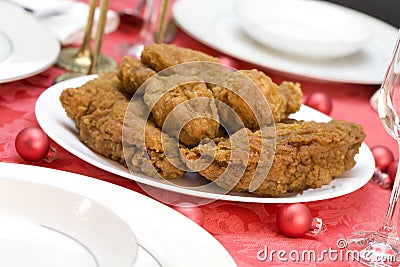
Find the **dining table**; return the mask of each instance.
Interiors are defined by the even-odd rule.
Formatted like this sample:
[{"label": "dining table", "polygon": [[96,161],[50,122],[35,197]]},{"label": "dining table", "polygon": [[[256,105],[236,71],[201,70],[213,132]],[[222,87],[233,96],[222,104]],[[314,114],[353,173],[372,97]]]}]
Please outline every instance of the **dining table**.
[{"label": "dining table", "polygon": [[[223,200],[214,200],[198,207],[204,217],[200,226],[213,236],[227,251],[232,257],[237,265],[242,267],[291,265],[300,266],[358,266],[362,264],[342,256],[345,252],[340,242],[355,231],[363,229],[375,230],[381,227],[391,194],[391,188],[385,188],[371,180],[358,190],[341,196],[322,200],[317,200],[303,203],[309,210],[313,218],[321,218],[325,229],[316,235],[306,234],[299,237],[287,237],[278,230],[276,220],[277,213],[284,203],[260,203]],[[15,138],[22,129],[32,126],[39,126],[35,114],[35,105],[39,96],[54,84],[55,79],[67,71],[54,64],[47,69],[33,76],[0,84],[0,161],[15,164],[33,165],[80,174],[111,183],[145,195],[148,195],[136,181],[114,174],[93,165],[67,151],[55,141],[50,139],[51,146],[57,150],[56,158],[52,162],[39,161],[34,163],[23,160],[17,152],[15,146]],[[262,71],[278,84],[286,80],[300,82],[303,95],[303,102],[316,93],[324,93],[332,102],[332,108],[329,114],[330,118],[356,123],[362,126],[366,135],[364,142],[368,147],[383,146],[389,149],[397,161],[399,155],[396,142],[385,130],[375,109],[371,106],[370,99],[379,88],[380,84],[349,83],[321,80],[286,73],[247,62],[224,53],[201,42],[178,27],[176,34],[171,43],[175,45],[200,51],[218,58],[224,63],[236,69],[257,69]],[[101,53],[110,57],[120,64],[125,56],[122,51],[137,40],[141,24],[124,14],[116,31],[105,35],[102,44]],[[315,260],[299,259],[295,260],[288,258],[290,251],[302,252],[311,250],[322,256]],[[111,1],[110,8],[118,13],[126,10],[127,1]],[[286,257],[280,257],[270,251],[286,251]],[[333,250],[332,254],[326,253]]]}]

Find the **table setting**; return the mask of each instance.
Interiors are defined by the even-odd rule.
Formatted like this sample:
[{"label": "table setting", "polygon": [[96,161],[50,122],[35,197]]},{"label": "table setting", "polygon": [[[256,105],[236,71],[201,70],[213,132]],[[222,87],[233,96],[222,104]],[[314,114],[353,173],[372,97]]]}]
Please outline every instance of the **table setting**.
[{"label": "table setting", "polygon": [[[308,266],[396,266],[400,263],[399,240],[397,233],[399,180],[396,176],[399,156],[397,99],[399,50],[398,27],[373,16],[342,5],[316,0],[220,0],[143,0],[121,1],[48,0],[40,2],[17,0],[2,0],[0,4],[0,95],[0,225],[0,246],[4,252],[0,260],[1,266],[250,266],[276,266],[285,265]],[[245,117],[247,110],[235,96],[242,99],[255,117]],[[156,87],[165,84],[165,93]]]}]

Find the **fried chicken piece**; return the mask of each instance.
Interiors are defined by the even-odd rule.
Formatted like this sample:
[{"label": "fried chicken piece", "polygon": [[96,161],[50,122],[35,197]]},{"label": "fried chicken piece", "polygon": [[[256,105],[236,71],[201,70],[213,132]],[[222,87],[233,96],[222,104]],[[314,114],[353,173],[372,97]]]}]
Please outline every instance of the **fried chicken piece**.
[{"label": "fried chicken piece", "polygon": [[219,132],[219,121],[218,112],[213,97],[212,92],[207,88],[205,83],[199,81],[198,77],[190,77],[177,75],[165,76],[161,76],[157,75],[146,84],[144,97],[143,98],[147,106],[151,111],[156,124],[172,137],[179,139],[182,144],[189,146],[196,146],[205,138],[215,138]]},{"label": "fried chicken piece", "polygon": [[[133,159],[141,157],[148,157],[150,162],[155,164],[156,171],[159,171],[161,176],[167,179],[180,177],[185,173],[169,163],[168,159],[165,157],[163,148],[161,144],[161,131],[155,127],[153,122],[144,121],[143,127],[138,127],[138,121],[146,110],[142,100],[132,104],[133,109],[128,108],[129,100],[118,88],[118,83],[113,77],[114,73],[108,73],[88,82],[82,86],[77,88],[70,88],[63,91],[60,97],[61,102],[66,111],[68,116],[74,120],[79,131],[79,139],[94,151],[111,159],[126,165],[125,155],[128,155],[129,164],[135,171],[149,175],[157,176],[148,166],[134,165],[136,163],[144,163]],[[147,153],[133,149],[137,143],[128,143],[134,140],[127,135],[127,140],[124,140],[124,146],[130,147],[124,155],[123,147],[123,126],[125,132],[130,132],[130,127],[136,126],[131,131],[147,130],[144,141]],[[137,115],[134,122],[124,121],[125,114],[127,109],[131,115],[133,113]]]},{"label": "fried chicken piece", "polygon": [[[339,176],[344,172],[352,168],[355,164],[354,156],[358,153],[359,148],[365,137],[362,127],[357,124],[334,120],[327,123],[292,121],[276,124],[276,146],[275,155],[271,149],[272,135],[266,133],[262,138],[260,131],[252,132],[247,129],[242,129],[227,139],[223,140],[217,144],[215,157],[212,164],[200,171],[201,175],[210,180],[216,182],[219,186],[241,192],[249,192],[264,196],[276,196],[288,192],[301,192],[310,188],[317,188],[330,183],[332,179]],[[248,161],[245,156],[233,158],[231,155],[232,151],[232,145],[230,141],[237,135],[248,135],[249,144]],[[204,149],[202,157],[212,155],[210,148],[202,146],[186,151],[186,158],[190,161],[200,158],[200,149]],[[244,173],[237,182],[231,174],[218,180],[230,164],[234,171],[244,167]],[[267,160],[260,166],[261,141],[266,143],[265,157],[273,158],[272,164]],[[254,176],[257,168],[261,168],[261,173],[270,167],[265,177]],[[255,184],[259,187],[252,188],[252,182],[255,178],[261,180],[261,184]]]},{"label": "fried chicken piece", "polygon": [[122,125],[126,108],[129,102],[125,96],[118,90],[118,83],[113,72],[109,72],[94,79],[77,88],[69,88],[63,91],[60,97],[60,100],[69,117],[75,121],[76,127],[79,131],[79,139],[95,151],[111,159],[124,163],[121,140]]},{"label": "fried chicken piece", "polygon": [[119,87],[120,91],[128,94],[129,95],[133,95],[142,84],[148,79],[153,76],[156,72],[152,69],[143,64],[140,60],[126,56],[123,60],[119,67],[119,69],[116,75],[120,83]]},{"label": "fried chicken piece", "polygon": [[[115,100],[111,98],[107,98],[107,94],[102,94],[99,92],[98,96],[104,96],[104,100],[109,99],[106,103],[99,99],[94,99],[89,108],[94,110],[88,114],[86,114],[81,118],[79,128],[79,139],[89,147],[98,153],[103,155],[113,160],[118,161],[125,165],[125,161],[122,148],[121,135],[124,113],[127,106],[126,100]],[[105,106],[101,107],[102,103]]]},{"label": "fried chicken piece", "polygon": [[183,48],[172,44],[153,44],[145,47],[141,55],[141,61],[146,65],[150,67],[158,72],[169,67],[179,64],[188,62],[201,61],[213,62],[217,63],[220,61],[216,58],[211,56],[204,53],[187,48]]},{"label": "fried chicken piece", "polygon": [[131,170],[136,172],[145,174],[152,177],[161,177],[169,179],[179,178],[185,174],[185,167],[182,162],[179,149],[184,147],[176,140],[172,138],[167,134],[162,132],[156,125],[151,117],[147,119],[149,112],[144,103],[142,98],[134,97],[131,101],[130,105],[126,112],[125,123],[123,135],[123,143],[125,154],[127,157],[127,163]]},{"label": "fried chicken piece", "polygon": [[[76,128],[79,129],[82,116],[90,112],[88,108],[93,98],[97,93],[99,91],[106,91],[110,88],[117,88],[118,84],[115,79],[115,72],[108,72],[101,75],[97,78],[87,82],[83,85],[77,88],[69,88],[64,90],[61,95],[60,98],[61,103],[69,117],[74,120]],[[126,98],[115,90],[110,90],[110,95],[107,97],[114,98],[123,99]]]},{"label": "fried chicken piece", "polygon": [[[264,122],[270,120],[271,115],[276,123],[287,118],[290,114],[299,110],[302,102],[302,94],[300,84],[289,82],[284,82],[279,86],[272,81],[271,78],[260,71],[254,69],[252,70],[242,70],[233,75],[228,85],[229,86],[209,85],[214,94],[214,98],[228,105],[239,115],[246,127],[252,130],[257,130],[260,126],[260,121]],[[267,104],[263,102],[262,96],[264,96],[269,106],[270,111],[266,108]],[[230,119],[221,115],[221,120],[226,121]],[[254,114],[260,114],[259,120]],[[250,83],[248,79],[252,81]]]},{"label": "fried chicken piece", "polygon": [[281,115],[279,120],[278,116],[275,117],[275,122],[279,122],[281,120],[286,119],[288,118],[290,114],[297,112],[300,108],[302,103],[302,91],[299,83],[292,82],[288,81],[284,81],[279,85],[278,89],[278,93],[282,98],[283,96],[284,102],[285,104],[280,107]]}]

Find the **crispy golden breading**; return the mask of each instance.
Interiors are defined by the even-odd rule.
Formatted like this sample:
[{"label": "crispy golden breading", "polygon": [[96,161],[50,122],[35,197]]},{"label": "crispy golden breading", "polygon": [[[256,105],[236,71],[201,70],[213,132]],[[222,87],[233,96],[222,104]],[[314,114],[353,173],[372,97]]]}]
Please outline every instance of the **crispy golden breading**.
[{"label": "crispy golden breading", "polygon": [[[167,157],[161,142],[161,138],[169,138],[166,140],[175,143],[177,142],[170,138],[164,133],[162,133],[158,127],[153,123],[149,123],[145,126],[146,146],[146,151],[137,146],[139,141],[134,141],[130,144],[124,143],[124,149],[127,156],[127,163],[131,171],[147,175],[156,178],[161,176],[166,179],[173,179],[181,177],[185,174],[184,168],[178,168],[171,164],[170,160],[172,156]],[[176,159],[180,162],[179,156],[175,157],[177,153],[171,153],[175,159]]]},{"label": "crispy golden breading", "polygon": [[[201,82],[195,82],[199,78],[174,75],[169,76],[158,76],[150,80],[145,89],[145,93],[143,99],[149,109],[151,109],[152,115],[157,125],[172,136],[176,136],[182,144],[189,146],[196,146],[205,138],[215,138],[219,132],[219,120],[218,113],[211,90],[207,88],[205,83]],[[164,124],[167,116],[171,116],[169,123]]]},{"label": "crispy golden breading", "polygon": [[[364,139],[365,135],[361,126],[356,124],[334,120],[328,123],[323,123],[296,121],[276,124],[276,148],[275,155],[267,148],[267,155],[274,156],[270,171],[261,184],[253,193],[264,196],[275,196],[288,192],[301,192],[310,188],[317,188],[330,183],[332,179],[340,175],[347,170],[351,169],[355,164],[354,156],[358,153],[359,148]],[[214,160],[212,164],[200,172],[201,175],[224,188],[229,188],[233,187],[232,191],[249,192],[249,187],[259,163],[261,150],[261,138],[260,131],[252,132],[247,129],[243,129],[238,132],[247,131],[250,147],[249,161],[235,159],[235,163],[231,163],[231,143],[228,138],[218,143]],[[228,164],[242,164],[245,172],[237,184],[233,186],[229,177],[224,180],[218,179],[227,168]],[[190,160],[198,159],[200,153],[198,148],[186,151],[186,157]]]},{"label": "crispy golden breading", "polygon": [[188,62],[201,61],[205,61],[218,63],[220,61],[216,58],[201,52],[186,48],[178,47],[172,44],[155,44],[153,45],[145,47],[141,55],[141,60],[145,65],[149,66],[157,72],[172,66],[179,64]]},{"label": "crispy golden breading", "polygon": [[[118,90],[118,84],[114,78],[115,73],[108,73],[88,82],[81,87],[65,89],[62,93],[60,99],[68,116],[75,120],[77,129],[79,129],[79,136],[80,140],[93,150],[111,159],[118,161],[123,164],[126,164],[122,144],[122,131],[125,114],[129,104],[129,100],[123,93]],[[145,140],[146,147],[149,159],[160,172],[161,176],[167,179],[181,177],[185,172],[170,164],[164,153],[163,147],[161,145],[161,131],[151,122],[144,122],[147,130]],[[135,171],[149,175],[155,175],[148,166],[141,165],[133,166]],[[148,157],[142,152],[131,148],[129,156],[130,163],[138,157]],[[132,106],[143,112],[140,103],[136,103]],[[123,146],[134,148],[137,144],[128,143]],[[133,123],[126,127],[132,127],[138,124]],[[143,133],[145,127],[139,127]],[[127,139],[132,142],[136,140],[131,139]],[[135,127],[132,131],[138,131]],[[143,101],[141,105],[144,106]],[[141,153],[137,155],[134,153]]]},{"label": "crispy golden breading", "polygon": [[284,81],[279,85],[278,89],[278,93],[280,96],[284,98],[284,103],[280,108],[281,113],[280,116],[280,120],[276,117],[275,116],[275,121],[277,122],[283,119],[284,119],[288,118],[290,114],[297,112],[300,108],[302,103],[302,96],[303,96],[300,85],[301,84],[288,81]]},{"label": "crispy golden breading", "polygon": [[121,64],[117,73],[117,77],[120,83],[119,86],[120,91],[128,94],[129,95],[133,95],[142,84],[156,73],[154,70],[144,65],[140,60],[126,56]]},{"label": "crispy golden breading", "polygon": [[76,126],[79,131],[81,141],[97,152],[107,157],[122,163],[124,162],[122,153],[121,134],[124,115],[126,108],[129,102],[123,94],[117,89],[118,85],[115,79],[115,73],[110,72],[88,82],[82,86],[77,88],[70,88],[63,91],[60,97],[60,100],[69,117],[75,120]]},{"label": "crispy golden breading", "polygon": [[[116,73],[111,72],[101,75],[98,79],[94,79],[77,88],[71,88],[65,89],[60,97],[60,101],[66,112],[69,117],[74,120],[78,130],[80,127],[80,123],[81,117],[89,112],[89,106],[93,98],[97,93],[99,91],[107,91],[107,88],[115,88],[119,85],[114,78]],[[115,98],[125,98],[121,94],[112,90],[111,94],[115,94],[116,95],[111,95],[108,97]],[[110,101],[115,101],[115,99]]]},{"label": "crispy golden breading", "polygon": [[177,168],[175,165],[171,164],[171,160],[177,165],[181,164],[179,148],[182,147],[178,142],[161,131],[155,124],[151,117],[148,120],[146,116],[149,112],[143,102],[143,98],[133,98],[126,112],[124,129],[123,144],[127,163],[131,171],[145,174],[152,177],[159,177],[160,174],[162,178],[170,179],[179,178],[185,174],[184,167]]},{"label": "crispy golden breading", "polygon": [[[300,108],[302,101],[302,93],[299,83],[285,82],[279,86],[272,81],[270,77],[266,76],[262,71],[254,70],[242,70],[234,76],[234,78],[230,81],[229,88],[222,87],[217,85],[210,87],[213,91],[215,99],[221,101],[230,106],[241,119],[246,127],[252,130],[255,130],[259,128],[259,123],[254,114],[255,110],[260,114],[264,114],[268,112],[261,106],[257,104],[263,101],[256,93],[254,89],[259,90],[268,102],[269,108],[274,121],[277,122],[287,118],[292,113],[297,112]],[[252,81],[254,82],[254,84],[246,82],[244,75]],[[243,96],[245,96],[250,100],[244,101]],[[250,108],[249,104],[252,104]]]}]

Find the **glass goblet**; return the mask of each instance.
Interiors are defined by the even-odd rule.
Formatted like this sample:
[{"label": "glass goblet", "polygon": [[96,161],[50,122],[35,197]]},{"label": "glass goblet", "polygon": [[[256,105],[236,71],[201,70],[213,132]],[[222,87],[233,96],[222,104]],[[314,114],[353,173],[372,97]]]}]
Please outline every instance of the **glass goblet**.
[{"label": "glass goblet", "polygon": [[170,9],[171,4],[171,0],[141,0],[138,6],[142,9],[142,5],[144,10],[136,13],[142,13],[142,18],[143,22],[139,33],[137,38],[134,43],[126,44],[118,48],[119,54],[122,56],[128,55],[140,58],[141,53],[144,47],[144,46],[153,44],[154,43],[161,43],[164,41],[164,37],[168,21],[168,17]]},{"label": "glass goblet", "polygon": [[[348,255],[350,255],[357,260],[366,265],[371,266],[398,266],[400,263],[400,241],[397,230],[398,216],[398,204],[400,193],[400,172],[398,168],[396,175],[388,207],[384,221],[381,227],[375,231],[359,231],[354,233],[346,239]],[[400,149],[400,51],[399,47],[400,41],[400,32],[399,32],[392,59],[381,87],[378,104],[378,110],[379,116],[387,132],[397,141]]]}]

